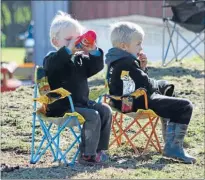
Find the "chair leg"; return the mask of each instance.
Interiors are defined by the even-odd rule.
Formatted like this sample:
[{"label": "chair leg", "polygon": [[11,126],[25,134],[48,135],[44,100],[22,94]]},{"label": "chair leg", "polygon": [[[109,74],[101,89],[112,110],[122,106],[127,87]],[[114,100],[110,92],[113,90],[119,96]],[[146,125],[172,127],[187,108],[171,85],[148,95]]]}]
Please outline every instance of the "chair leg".
[{"label": "chair leg", "polygon": [[[72,159],[72,161],[68,164],[73,165],[74,165],[77,158],[80,152],[80,148],[78,147],[76,152]],[[65,152],[64,155],[65,157],[66,155],[73,147],[78,141],[80,138],[80,137],[79,135],[78,139],[77,139],[71,144],[69,149],[67,149],[69,150]]]},{"label": "chair leg", "polygon": [[[60,133],[59,136],[57,138],[57,147],[60,148],[59,146],[60,142]],[[58,151],[56,151],[56,155],[54,159],[54,162],[58,160]],[[58,124],[58,132],[60,130],[60,126]]]},{"label": "chair leg", "polygon": [[[60,128],[56,134],[52,137],[49,132],[49,128],[47,129],[44,123],[41,119],[39,119],[44,135],[46,138],[48,142],[47,145],[41,152],[38,156],[35,161],[37,162],[50,146],[51,150],[52,149],[52,145],[54,145],[54,146],[58,152],[60,156],[61,160],[65,161],[64,162],[64,164],[68,165],[67,161],[62,153],[62,152],[56,143],[55,140],[60,134],[61,132],[66,126],[71,119],[70,117]],[[56,158],[56,154],[53,152],[52,151],[54,158],[55,160]]]},{"label": "chair leg", "polygon": [[33,112],[32,128],[32,138],[31,149],[31,153],[30,162],[31,164],[35,164],[36,162],[34,161],[35,149],[34,151],[35,147],[35,142],[34,144],[35,140],[35,130],[36,116],[36,112]]},{"label": "chair leg", "polygon": [[[150,136],[146,133],[147,132],[143,130],[150,124],[149,122],[147,123],[143,126],[140,126],[142,125],[138,122],[138,118],[135,119],[136,124],[140,127],[140,130],[135,133],[130,139],[131,140],[132,140],[142,131],[148,139],[149,137]],[[152,146],[153,145],[154,146],[156,150],[158,150],[157,147],[151,139]]]},{"label": "chair leg", "polygon": [[[81,134],[81,126],[79,122],[78,121],[78,126],[80,133],[80,135],[77,136],[74,130],[72,132],[76,139],[73,143],[64,154],[62,152],[59,146],[60,146],[60,135],[62,131],[73,117],[70,117],[62,126],[58,126],[58,131],[53,137],[50,133],[50,130],[52,126],[52,123],[51,123],[47,126],[42,119],[38,115],[38,119],[40,123],[40,125],[44,134],[42,137],[42,138],[37,150],[35,152],[35,131],[37,116],[36,112],[33,113],[32,128],[32,133],[31,148],[31,152],[30,163],[33,164],[37,163],[43,155],[44,155],[48,148],[50,148],[53,156],[54,157],[54,161],[59,159],[60,161],[63,160],[63,162],[67,165],[73,166],[80,151],[80,149],[78,148],[70,163],[67,162],[66,157],[65,157],[67,153],[76,143],[80,143]],[[47,143],[45,147],[42,147],[46,139],[47,141]],[[53,147],[54,145],[54,149]]]},{"label": "chair leg", "polygon": [[[156,138],[156,134],[155,129],[159,119],[159,117],[157,118],[155,123],[153,127],[152,118],[149,117],[149,120],[152,127],[152,131],[147,142],[144,150],[142,154],[143,154],[147,151],[148,147],[149,144],[152,138],[153,134],[155,134],[155,136],[158,146],[160,146],[160,144],[158,144],[159,142],[158,138]],[[159,150],[157,149],[155,150],[159,151],[160,151],[161,147]],[[154,117],[153,119],[155,119]]]},{"label": "chair leg", "polygon": [[[149,114],[147,114],[148,118],[149,121],[144,125],[142,126],[139,122],[138,120],[141,118],[142,114],[138,115],[124,130],[122,126],[123,122],[122,118],[124,117],[120,115],[120,120],[118,122],[117,119],[116,113],[114,117],[113,115],[113,122],[112,127],[115,138],[110,144],[109,147],[113,145],[116,141],[118,145],[121,145],[122,139],[122,137],[123,135],[126,139],[126,144],[130,144],[136,154],[140,155],[139,151],[136,148],[132,141],[136,136],[142,132],[146,136],[147,140],[147,142],[143,151],[141,154],[144,154],[147,150],[150,143],[151,143],[156,150],[161,153],[162,152],[160,143],[157,135],[155,129],[158,123],[159,119],[159,117],[153,117],[151,118]],[[130,139],[126,133],[131,127],[135,122],[140,128]],[[145,130],[146,127],[149,126],[150,124],[152,129],[150,134],[148,136],[148,134]],[[117,125],[119,129],[119,133],[117,134],[114,126]],[[153,134],[156,141],[154,144]],[[154,120],[156,122],[153,124]]]},{"label": "chair leg", "polygon": [[[155,130],[156,126],[158,123],[159,117],[155,118],[156,117],[151,118],[149,117],[148,116],[149,120],[143,127],[138,121],[139,118],[140,120],[140,116],[138,117],[136,117],[134,121],[140,128],[140,130],[135,133],[130,139],[131,142],[136,136],[142,132],[143,132],[146,137],[147,137],[148,141],[142,154],[145,153],[146,150],[149,144],[151,143],[156,150],[161,153],[162,152],[161,149],[161,145],[160,145],[158,137]],[[144,129],[149,125],[151,124],[152,128],[151,134],[149,136]],[[154,143],[152,139],[153,134],[155,136],[156,142],[157,144]],[[154,125],[153,127],[153,123],[152,123],[155,119],[156,121]],[[127,140],[127,144],[129,143]]]},{"label": "chair leg", "polygon": [[[176,24],[175,22],[174,25],[173,25],[167,21],[166,22],[166,27],[168,30],[170,38],[167,49],[165,55],[164,54],[164,41],[165,43],[164,36],[165,32],[165,28],[164,26],[163,37],[163,58],[162,56],[163,62],[163,66],[165,66],[172,62],[174,59],[175,58],[181,63],[184,58],[185,57],[190,53],[193,51],[202,59],[204,59],[203,56],[195,49],[204,41],[203,39],[199,42],[196,44],[192,45],[196,40],[196,39],[200,37],[200,35],[204,33],[204,31],[203,31],[196,35],[196,37],[190,41],[190,42],[185,39],[179,31],[178,28],[175,28]],[[177,47],[176,46],[177,50],[176,53],[173,46],[173,50],[174,51],[175,57],[174,57],[166,63],[166,57],[167,57],[170,46],[171,43],[173,45],[172,40],[171,41],[174,30],[177,34],[177,43],[178,41],[178,37],[179,37],[186,42],[187,46],[186,44],[183,49],[181,49],[178,53],[178,44]],[[188,47],[192,48],[184,55],[179,59],[177,57],[185,51]],[[169,29],[168,24],[172,26],[173,28],[173,30],[171,34]]]},{"label": "chair leg", "polygon": [[78,148],[72,160],[69,164],[72,168],[75,164],[75,162],[80,152],[80,149]]},{"label": "chair leg", "polygon": [[[80,148],[79,145],[75,155],[74,156],[72,162],[69,164],[72,166],[74,166],[76,160],[80,152]],[[80,133],[78,137],[77,138],[78,143],[80,144],[81,142],[81,135],[82,129],[80,124],[78,121],[78,125],[79,133]]]},{"label": "chair leg", "polygon": [[[65,158],[67,153],[73,148],[76,143],[80,144],[81,140],[81,127],[79,123],[78,124],[78,128],[80,132],[80,135],[77,135],[71,126],[70,128],[69,128],[74,136],[75,138],[75,140],[70,146],[63,154],[63,157],[61,157],[60,161],[62,158]],[[80,153],[80,149],[79,146],[73,158],[72,157],[72,161],[69,163],[68,164],[68,165],[73,166],[74,166],[76,160],[79,153]]]},{"label": "chair leg", "polygon": [[[117,111],[113,117],[112,122],[112,127],[111,125],[114,137],[116,140],[118,147],[122,144],[120,142],[119,139],[117,139],[117,133],[115,128],[115,124],[117,120],[117,117],[118,113]],[[108,146],[110,147],[113,143]]]},{"label": "chair leg", "polygon": [[[118,113],[117,111],[113,117],[112,122],[112,131],[114,136],[114,140],[109,144],[109,148],[110,147],[116,142],[118,146],[118,148],[121,144],[119,140],[119,134],[118,136],[115,128],[115,124],[117,124],[117,117]],[[122,130],[120,134],[123,134]]]},{"label": "chair leg", "polygon": [[[35,154],[35,159],[37,159],[37,157],[40,153],[40,151],[45,141],[48,137],[45,135],[43,135],[40,145],[39,145],[37,150]],[[55,156],[55,152],[52,146],[49,146],[51,151],[52,155]],[[47,129],[49,132],[53,124],[51,122],[47,128]]]},{"label": "chair leg", "polygon": [[[117,133],[116,133],[114,121],[113,121],[112,125],[112,129],[115,139],[117,138]],[[119,139],[118,138],[116,142],[117,142],[118,147],[121,145]],[[110,144],[110,146],[111,146],[111,145]]]},{"label": "chair leg", "polygon": [[[41,149],[45,140],[47,137],[48,136],[44,135],[37,150],[36,151],[35,153],[35,131],[36,117],[37,117],[35,112],[33,118],[32,131],[32,138],[31,153],[31,158],[30,162],[31,164],[35,164],[40,158],[42,154],[40,152]],[[54,157],[55,157],[55,153],[53,148],[52,147],[51,145],[50,147],[51,151]],[[52,123],[50,123],[47,130],[50,131],[50,129],[52,125]]]},{"label": "chair leg", "polygon": [[172,38],[174,34],[175,29],[177,29],[176,24],[176,22],[174,25],[174,29],[173,29],[171,34],[170,29],[167,25],[168,29],[167,27],[170,38],[170,42],[172,46],[172,47],[174,54],[176,62],[177,60],[177,54],[175,49],[174,42],[173,43]]},{"label": "chair leg", "polygon": [[[31,152],[30,163],[33,164],[37,162],[34,161],[35,149],[35,131],[36,117],[37,115],[36,114],[37,104],[34,100],[33,107],[33,112],[32,117],[33,115],[32,122],[32,137],[31,148]],[[34,87],[34,94],[33,98],[36,98],[38,93],[37,88],[38,90],[37,84],[35,84]]]},{"label": "chair leg", "polygon": [[[64,152],[59,160],[61,161],[63,159],[64,160],[66,156],[66,155],[74,146],[79,140],[80,138],[80,136],[76,137],[76,140],[70,145],[68,149]],[[75,159],[77,156],[76,154],[72,160],[71,164],[74,163]],[[78,151],[78,150],[77,149],[77,151]],[[75,156],[76,156],[76,157],[75,158]]]},{"label": "chair leg", "polygon": [[134,120],[128,127],[123,130],[118,121],[116,121],[116,123],[121,132],[121,134],[120,132],[118,136],[117,134],[117,136],[110,144],[110,146],[115,143],[118,139],[119,138],[123,135],[124,135],[124,136],[129,143],[132,147],[136,155],[137,153],[139,156],[139,151],[137,150],[135,146],[132,142],[132,140],[131,142],[127,134],[126,133],[127,130],[131,128],[130,127],[134,124]]},{"label": "chair leg", "polygon": [[[60,155],[65,164],[68,164],[65,158],[63,158],[63,155],[60,149],[60,147],[59,149],[55,141],[55,140],[59,135],[61,132],[65,127],[63,126],[59,129],[58,133],[55,133],[57,134],[53,137],[51,136],[48,130],[45,126],[43,122],[40,120],[41,126],[43,127],[43,131],[47,138],[48,143],[46,147],[47,148],[45,148],[43,153],[46,151],[49,146],[53,146],[51,145],[53,144]],[[55,156],[55,152],[53,155],[54,155],[54,158],[56,158]]]},{"label": "chair leg", "polygon": [[195,36],[195,37],[192,41],[188,42],[184,37],[183,35],[182,37],[182,35],[178,30],[177,33],[187,44],[186,47],[182,50],[180,51],[182,52],[188,47],[192,48],[191,49],[188,53],[187,52],[183,58],[187,55],[192,51],[193,51],[201,57],[202,60],[203,58],[196,49],[197,46],[201,44],[201,42],[205,41],[203,40],[201,40],[198,44],[194,46],[192,45],[194,41],[197,41],[195,40],[199,37],[201,33]]},{"label": "chair leg", "polygon": [[[124,114],[120,113],[120,125],[122,128],[123,120],[123,115]],[[119,138],[120,146],[122,143],[122,136],[120,136]],[[122,129],[120,129],[120,133],[122,133]]]},{"label": "chair leg", "polygon": [[[155,128],[153,129],[155,138],[157,143],[158,148],[158,152],[162,153],[161,145],[159,141],[159,139],[155,130]],[[159,121],[159,117],[157,117],[156,122],[156,126],[154,127],[156,127]],[[157,150],[157,149],[156,148],[156,150]]]},{"label": "chair leg", "polygon": [[[171,44],[172,46],[172,39],[176,25],[176,23],[174,24],[172,32],[171,33],[168,25],[168,23],[166,20],[165,25],[166,23],[166,27],[164,27],[164,33],[163,33],[165,37],[165,28],[169,29],[168,30],[170,39],[167,46],[165,54],[164,53],[164,49],[163,52],[163,58],[162,56],[163,60],[163,66],[165,66],[169,63],[174,60],[174,58],[168,62],[166,64],[166,60],[169,50]],[[163,43],[165,43],[165,41],[163,38]],[[176,55],[175,51],[174,52]],[[164,44],[163,45],[164,47]]]}]

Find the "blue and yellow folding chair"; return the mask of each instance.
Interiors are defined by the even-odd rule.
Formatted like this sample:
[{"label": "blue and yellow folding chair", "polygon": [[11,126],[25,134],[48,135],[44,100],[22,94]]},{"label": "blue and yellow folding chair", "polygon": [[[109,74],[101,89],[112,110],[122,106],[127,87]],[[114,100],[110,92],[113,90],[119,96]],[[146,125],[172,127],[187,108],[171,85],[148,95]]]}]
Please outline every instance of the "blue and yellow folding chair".
[{"label": "blue and yellow folding chair", "polygon": [[[38,162],[45,153],[50,150],[53,157],[55,161],[64,162],[64,164],[73,166],[78,155],[79,151],[79,144],[81,140],[81,126],[85,121],[83,117],[79,113],[75,112],[75,111],[71,96],[71,93],[62,88],[57,89],[51,91],[46,74],[43,68],[37,66],[35,70],[35,75],[34,98],[33,108],[32,133],[31,156],[30,163],[34,164]],[[47,117],[45,113],[46,106],[51,103],[61,98],[66,98],[64,97],[68,97],[68,101],[70,102],[71,110],[65,113],[63,117]],[[66,133],[66,137],[73,138],[68,146],[65,147],[65,143],[61,143],[61,137],[63,133]],[[38,145],[37,142],[39,132],[37,123],[41,123],[40,124],[41,131],[43,134]],[[37,101],[41,104],[40,108],[37,108]],[[68,162],[68,152],[71,156]]]}]

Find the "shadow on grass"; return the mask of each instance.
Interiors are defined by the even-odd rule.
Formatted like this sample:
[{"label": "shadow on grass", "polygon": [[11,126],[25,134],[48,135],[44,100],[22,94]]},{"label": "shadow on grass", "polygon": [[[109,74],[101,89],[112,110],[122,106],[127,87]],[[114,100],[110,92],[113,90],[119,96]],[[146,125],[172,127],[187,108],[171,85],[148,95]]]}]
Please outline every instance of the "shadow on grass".
[{"label": "shadow on grass", "polygon": [[196,78],[203,78],[205,77],[204,72],[204,70],[199,70],[193,69],[193,70],[181,67],[182,66],[178,66],[174,67],[165,67],[167,68],[159,67],[148,67],[149,70],[148,71],[149,76],[152,77],[157,78],[155,79],[160,79],[164,76],[168,76],[179,77],[187,75],[193,76],[191,77]]},{"label": "shadow on grass", "polygon": [[[158,170],[162,170],[167,164],[179,163],[178,162],[171,159],[166,159],[162,157],[155,161],[152,159],[153,155],[160,155],[159,153],[155,152],[153,154],[153,152],[146,155],[135,157],[129,157],[131,156],[126,157],[124,156],[123,158],[117,157],[113,158],[113,159],[110,166],[113,167],[117,168],[130,169],[136,169],[145,168],[158,171]],[[152,162],[154,163],[151,163]]]},{"label": "shadow on grass", "polygon": [[[51,167],[35,167],[35,165],[29,165],[29,167],[27,168],[23,167],[19,167],[19,169],[13,170],[9,172],[6,172],[2,171],[1,174],[1,179],[63,179],[67,178],[69,179],[79,174],[88,173],[93,173],[103,168],[107,168],[106,167],[98,166],[84,166],[77,163],[76,163],[74,167],[66,166],[64,164],[58,165],[54,165]],[[38,162],[38,166],[39,165],[44,163]]]},{"label": "shadow on grass", "polygon": [[[205,77],[204,72],[204,70],[199,70],[193,69],[193,70],[186,68],[185,68],[181,66],[175,66],[173,67],[165,67],[167,68],[161,67],[148,67],[148,73],[149,77],[158,79],[158,80],[163,78],[165,76],[180,77],[188,75],[192,76],[194,78],[200,79]],[[104,80],[103,78],[101,79],[94,79],[89,81],[89,87],[104,85]]]},{"label": "shadow on grass", "polygon": [[[108,170],[108,168],[132,169],[139,169],[144,168],[158,171],[163,169],[166,165],[171,163],[175,163],[174,161],[162,158],[158,159],[157,161],[153,161],[153,164],[149,161],[152,160],[152,156],[155,155],[159,155],[159,153],[153,153],[153,152],[143,156],[134,157],[130,156],[125,156],[121,157],[116,155],[111,158],[111,160],[108,165],[102,166],[97,165],[95,166],[84,166],[77,163],[76,163],[74,167],[66,166],[62,164],[63,165],[56,165],[52,167],[41,168],[39,167],[33,167],[30,164],[28,168],[20,168],[11,172],[2,172],[2,179],[34,179],[32,178],[39,179],[63,179],[67,178],[69,179],[78,175],[83,174],[90,174],[94,173],[103,169]],[[43,164],[42,162],[38,162],[38,164]]]},{"label": "shadow on grass", "polygon": [[155,171],[161,170],[168,164],[180,163],[171,159],[166,159],[162,157],[162,158],[159,159],[153,163],[148,163],[137,165],[136,165],[135,169],[146,168],[146,169],[157,170]]}]

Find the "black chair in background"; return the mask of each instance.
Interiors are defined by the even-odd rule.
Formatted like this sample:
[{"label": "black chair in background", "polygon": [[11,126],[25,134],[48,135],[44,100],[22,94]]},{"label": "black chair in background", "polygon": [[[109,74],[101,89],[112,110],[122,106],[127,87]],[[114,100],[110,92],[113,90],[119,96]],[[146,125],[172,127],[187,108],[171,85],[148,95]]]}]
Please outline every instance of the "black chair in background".
[{"label": "black chair in background", "polygon": [[[163,33],[162,56],[162,62],[163,66],[165,66],[174,60],[181,62],[183,58],[187,56],[190,52],[194,51],[200,58],[204,59],[204,51],[202,56],[196,49],[200,44],[205,43],[204,35],[205,31],[205,0],[176,0],[178,1],[172,0],[163,0],[163,21],[164,25],[163,29]],[[176,25],[178,25],[187,30],[194,33],[195,35],[194,39],[190,41],[186,40],[191,38],[186,37],[180,32],[180,28]],[[184,40],[186,44],[184,48],[182,48],[179,52],[179,37]],[[172,47],[173,52],[174,56],[171,60],[167,60],[168,53],[171,47]],[[168,44],[165,44],[165,35],[167,29],[169,36]],[[168,8],[171,8],[172,12],[172,17],[167,17],[167,12]],[[180,55],[188,49],[188,48],[192,48],[187,52],[186,52],[183,56],[179,58]],[[175,34],[176,38],[173,38]],[[192,44],[197,43],[194,45]]]}]

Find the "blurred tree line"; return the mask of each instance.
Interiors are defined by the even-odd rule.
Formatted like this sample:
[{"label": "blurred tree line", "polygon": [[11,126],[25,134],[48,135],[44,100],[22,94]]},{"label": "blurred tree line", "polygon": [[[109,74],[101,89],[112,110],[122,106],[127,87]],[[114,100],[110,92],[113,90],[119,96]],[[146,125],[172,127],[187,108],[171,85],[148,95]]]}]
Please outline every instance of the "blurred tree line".
[{"label": "blurred tree line", "polygon": [[31,0],[21,1],[12,1],[2,0],[1,5],[1,46],[4,47],[21,47],[23,46],[23,42],[18,37],[20,33],[24,33],[27,29],[32,17],[31,16]]}]

